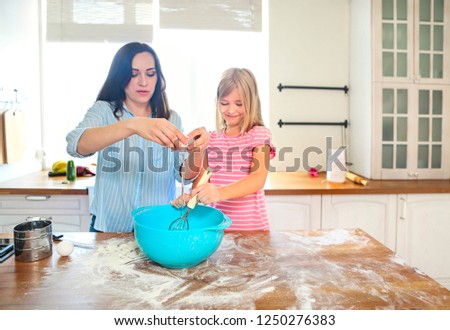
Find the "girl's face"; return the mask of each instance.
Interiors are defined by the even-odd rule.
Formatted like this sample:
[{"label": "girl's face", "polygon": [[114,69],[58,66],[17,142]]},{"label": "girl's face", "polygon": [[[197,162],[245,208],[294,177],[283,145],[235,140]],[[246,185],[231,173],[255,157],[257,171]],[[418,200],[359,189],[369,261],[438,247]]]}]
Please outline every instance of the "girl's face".
[{"label": "girl's face", "polygon": [[148,104],[154,92],[157,81],[157,76],[154,57],[149,52],[142,52],[137,54],[136,54],[132,61],[132,77],[125,89],[126,101],[139,105]]},{"label": "girl's face", "polygon": [[240,133],[240,127],[245,115],[245,111],[244,104],[240,95],[236,87],[232,92],[219,100],[220,106],[220,110],[222,117],[227,123],[227,133]]}]

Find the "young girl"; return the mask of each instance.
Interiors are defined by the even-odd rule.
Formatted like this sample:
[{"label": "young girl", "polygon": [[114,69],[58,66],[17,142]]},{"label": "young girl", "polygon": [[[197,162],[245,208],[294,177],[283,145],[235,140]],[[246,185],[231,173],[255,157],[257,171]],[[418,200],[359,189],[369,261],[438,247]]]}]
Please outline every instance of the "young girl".
[{"label": "young girl", "polygon": [[[198,195],[199,202],[216,207],[232,219],[232,225],[226,230],[269,230],[269,224],[266,210],[264,190],[263,189],[267,175],[270,160],[275,156],[275,150],[271,138],[271,131],[264,126],[261,114],[261,108],[257,85],[254,75],[247,69],[231,68],[224,72],[217,90],[216,109],[216,132],[211,132],[204,163],[204,168],[210,167],[214,170],[209,183],[197,187],[195,180],[190,196]],[[172,201],[175,206],[180,207],[183,200]]]}]

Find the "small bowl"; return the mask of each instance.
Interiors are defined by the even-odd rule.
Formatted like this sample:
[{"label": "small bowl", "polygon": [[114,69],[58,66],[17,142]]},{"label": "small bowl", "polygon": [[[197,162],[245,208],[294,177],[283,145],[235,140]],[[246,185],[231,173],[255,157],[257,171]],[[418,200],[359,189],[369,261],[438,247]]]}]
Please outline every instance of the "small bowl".
[{"label": "small bowl", "polygon": [[231,224],[231,220],[219,210],[208,206],[198,205],[190,211],[188,216],[189,224],[189,230],[170,230],[168,229],[171,222],[186,212],[186,208],[181,210],[169,205],[161,205],[157,206],[148,206],[139,208],[132,211],[132,215],[134,220],[134,232],[137,243],[139,247],[148,258],[166,268],[189,268],[197,265],[213,254],[219,246],[223,238],[225,228],[228,228]]}]

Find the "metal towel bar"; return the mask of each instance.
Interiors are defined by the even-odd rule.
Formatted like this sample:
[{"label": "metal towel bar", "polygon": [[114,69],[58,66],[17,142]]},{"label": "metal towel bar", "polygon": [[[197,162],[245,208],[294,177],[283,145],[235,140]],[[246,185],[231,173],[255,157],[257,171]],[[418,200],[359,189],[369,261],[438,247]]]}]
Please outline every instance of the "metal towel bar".
[{"label": "metal towel bar", "polygon": [[278,122],[278,124],[280,128],[284,125],[308,125],[313,126],[311,125],[322,126],[342,126],[346,128],[348,127],[348,120],[346,120],[343,122],[283,122],[281,118]]},{"label": "metal towel bar", "polygon": [[343,87],[331,87],[311,86],[300,86],[282,85],[281,83],[276,87],[278,88],[280,92],[284,89],[307,89],[326,90],[341,90],[345,92],[345,94],[347,94],[349,90],[348,86],[346,85]]}]

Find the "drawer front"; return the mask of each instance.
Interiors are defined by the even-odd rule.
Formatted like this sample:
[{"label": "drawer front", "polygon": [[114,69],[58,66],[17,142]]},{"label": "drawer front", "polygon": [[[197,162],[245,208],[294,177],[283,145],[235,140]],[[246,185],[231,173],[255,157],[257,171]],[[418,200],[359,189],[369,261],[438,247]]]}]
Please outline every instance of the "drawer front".
[{"label": "drawer front", "polygon": [[84,215],[89,214],[89,197],[84,195],[6,195],[4,196],[0,196],[0,210],[1,214],[15,214],[32,215],[44,213],[48,213],[52,216],[57,215],[77,214]]},{"label": "drawer front", "polygon": [[[32,215],[38,217],[43,217],[47,218],[51,217],[52,225],[52,232],[70,232],[89,231],[90,217],[89,215],[53,215],[46,213],[40,213]],[[13,228],[18,224],[24,222],[29,215],[5,215],[1,214],[0,217],[0,232],[7,233],[13,233]]]}]

